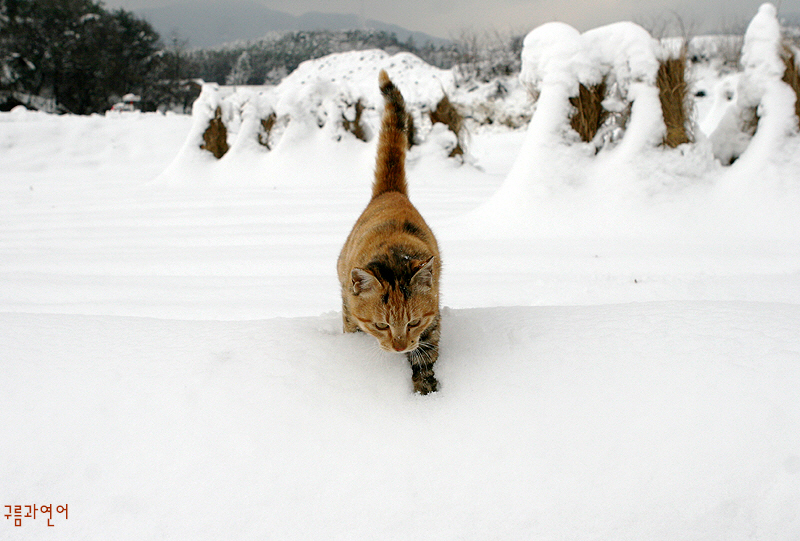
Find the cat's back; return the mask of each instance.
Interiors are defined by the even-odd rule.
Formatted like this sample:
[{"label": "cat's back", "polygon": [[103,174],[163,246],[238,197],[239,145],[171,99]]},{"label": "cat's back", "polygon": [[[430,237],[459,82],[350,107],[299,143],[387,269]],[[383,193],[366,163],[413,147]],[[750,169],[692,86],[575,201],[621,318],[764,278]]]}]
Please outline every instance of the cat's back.
[{"label": "cat's back", "polygon": [[419,234],[419,238],[426,242],[432,242],[435,246],[435,237],[422,216],[410,200],[407,195],[396,192],[386,192],[372,199],[356,223],[354,229],[365,233],[372,228],[377,228],[379,232],[381,224],[386,225],[390,231],[393,224],[402,225],[401,230],[413,231]]},{"label": "cat's back", "polygon": [[439,264],[439,249],[433,233],[421,215],[409,199],[405,173],[405,157],[408,145],[408,125],[409,117],[402,94],[389,78],[384,70],[379,75],[380,90],[386,100],[377,150],[375,174],[370,202],[359,217],[350,233],[340,254],[337,267],[342,286],[346,289],[350,281],[351,268],[363,266],[377,258],[385,257],[388,253],[399,254],[413,254],[415,260],[427,260],[434,256],[437,269]]},{"label": "cat's back", "polygon": [[366,263],[360,259],[369,259],[377,253],[399,246],[405,247],[407,251],[439,259],[439,251],[435,236],[419,212],[406,195],[396,192],[386,192],[372,199],[355,224],[344,246],[339,259],[339,274],[343,276],[347,268]]}]

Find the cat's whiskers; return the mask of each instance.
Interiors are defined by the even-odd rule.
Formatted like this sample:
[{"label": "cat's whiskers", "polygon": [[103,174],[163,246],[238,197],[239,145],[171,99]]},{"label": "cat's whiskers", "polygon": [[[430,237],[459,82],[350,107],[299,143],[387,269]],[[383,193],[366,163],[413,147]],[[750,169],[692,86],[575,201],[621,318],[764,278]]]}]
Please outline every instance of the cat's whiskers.
[{"label": "cat's whiskers", "polygon": [[434,363],[429,363],[432,359],[432,353],[435,348],[435,345],[425,342],[419,342],[417,348],[410,352],[412,360],[412,364],[417,364],[427,372],[430,368],[428,367]]},{"label": "cat's whiskers", "polygon": [[375,340],[370,340],[370,345],[368,349],[368,362],[371,364],[375,364],[381,360],[383,351],[379,344]]}]

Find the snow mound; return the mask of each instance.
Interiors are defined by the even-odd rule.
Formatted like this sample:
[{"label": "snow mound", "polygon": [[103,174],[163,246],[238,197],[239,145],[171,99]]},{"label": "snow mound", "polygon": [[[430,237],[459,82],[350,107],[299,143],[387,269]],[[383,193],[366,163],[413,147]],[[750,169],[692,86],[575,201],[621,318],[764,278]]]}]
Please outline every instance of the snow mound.
[{"label": "snow mound", "polygon": [[394,83],[402,89],[405,101],[411,108],[434,107],[447,91],[452,93],[454,86],[453,72],[431,66],[413,54],[403,52],[392,55],[380,50],[369,50],[332,54],[320,59],[304,62],[279,85],[277,91],[281,98],[281,103],[291,112],[296,99],[302,102],[304,96],[311,95],[327,98],[338,91],[356,98],[365,99],[370,107],[381,107],[383,102],[377,84],[379,70],[385,69]]},{"label": "snow mound", "polygon": [[[800,182],[791,174],[800,158],[793,92],[781,79],[784,67],[779,57],[780,33],[774,5],[763,5],[747,31],[743,56],[745,70],[738,82],[737,107],[723,106],[712,113],[722,119],[708,141],[698,129],[696,142],[671,149],[660,146],[665,130],[656,78],[660,60],[675,49],[674,44],[661,44],[635,23],[618,23],[581,33],[561,23],[549,23],[532,31],[524,40],[522,78],[539,97],[520,153],[503,185],[491,200],[453,227],[470,227],[476,235],[529,236],[576,235],[589,237],[642,236],[690,238],[721,233],[757,237],[799,237],[800,221],[795,210],[800,204]],[[590,85],[605,80],[611,94],[602,105],[613,112],[629,107],[630,113],[622,135],[599,141],[603,129],[591,144],[581,142],[569,123],[574,108],[568,100],[577,95],[579,83]],[[751,141],[730,125],[747,109],[758,113],[758,127]],[[718,158],[724,146],[736,147],[740,158],[733,167],[722,167]],[[719,226],[729,214],[740,215],[741,222],[724,232]]]},{"label": "snow mound", "polygon": [[[427,137],[434,129],[426,112],[433,110],[445,94],[454,92],[453,72],[433,67],[410,53],[388,54],[379,50],[338,53],[305,62],[275,87],[240,87],[206,84],[193,108],[194,124],[183,148],[173,163],[161,177],[162,182],[173,183],[237,179],[251,165],[273,173],[273,177],[291,181],[293,176],[284,172],[301,164],[307,164],[307,156],[326,154],[335,143],[343,143],[342,153],[359,156],[374,155],[374,140],[379,128],[383,104],[377,81],[379,71],[384,68],[402,91],[417,128],[417,143],[432,144],[435,148],[425,152],[447,155],[447,149],[437,147],[451,144],[449,139],[443,142],[441,137]],[[226,129],[230,151],[217,163],[201,148],[203,134],[219,108]],[[345,162],[318,164],[321,183],[339,178],[336,172]],[[346,124],[360,122],[363,141],[359,141]]]},{"label": "snow mound", "polygon": [[742,159],[747,162],[760,162],[765,154],[772,153],[783,146],[787,137],[797,132],[797,122],[794,110],[795,95],[791,88],[782,81],[785,67],[781,58],[782,40],[776,9],[772,4],[763,4],[749,25],[744,38],[741,60],[743,71],[737,79],[736,101],[734,106],[728,108],[715,131],[709,137],[714,147],[714,154],[724,163],[729,163],[737,159]]}]

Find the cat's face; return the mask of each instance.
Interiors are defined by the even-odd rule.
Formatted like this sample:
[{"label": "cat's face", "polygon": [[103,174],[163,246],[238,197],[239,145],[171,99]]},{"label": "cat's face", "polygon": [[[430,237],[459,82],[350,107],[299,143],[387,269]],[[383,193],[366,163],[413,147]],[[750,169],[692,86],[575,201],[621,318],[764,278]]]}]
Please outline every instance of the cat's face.
[{"label": "cat's face", "polygon": [[435,319],[438,314],[438,292],[434,285],[432,259],[427,262],[420,262],[420,267],[407,283],[388,283],[366,270],[356,269],[352,270],[354,298],[351,303],[351,315],[360,329],[375,337],[383,350],[405,353],[415,350],[420,344],[420,337]]},{"label": "cat's face", "polygon": [[412,303],[404,302],[392,302],[390,293],[390,300],[383,308],[372,302],[370,313],[362,313],[356,316],[360,328],[375,337],[383,350],[405,353],[415,350],[419,345],[420,336],[434,320],[436,312],[430,309],[425,309],[426,302],[416,302]]}]

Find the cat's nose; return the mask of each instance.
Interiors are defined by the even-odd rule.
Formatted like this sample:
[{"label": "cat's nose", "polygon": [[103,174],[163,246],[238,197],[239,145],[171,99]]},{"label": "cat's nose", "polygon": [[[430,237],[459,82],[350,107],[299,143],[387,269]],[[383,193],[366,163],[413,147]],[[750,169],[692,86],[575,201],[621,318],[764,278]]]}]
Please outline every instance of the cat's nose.
[{"label": "cat's nose", "polygon": [[405,350],[406,349],[405,346],[396,344],[393,344],[393,349],[398,352],[401,352]]}]

